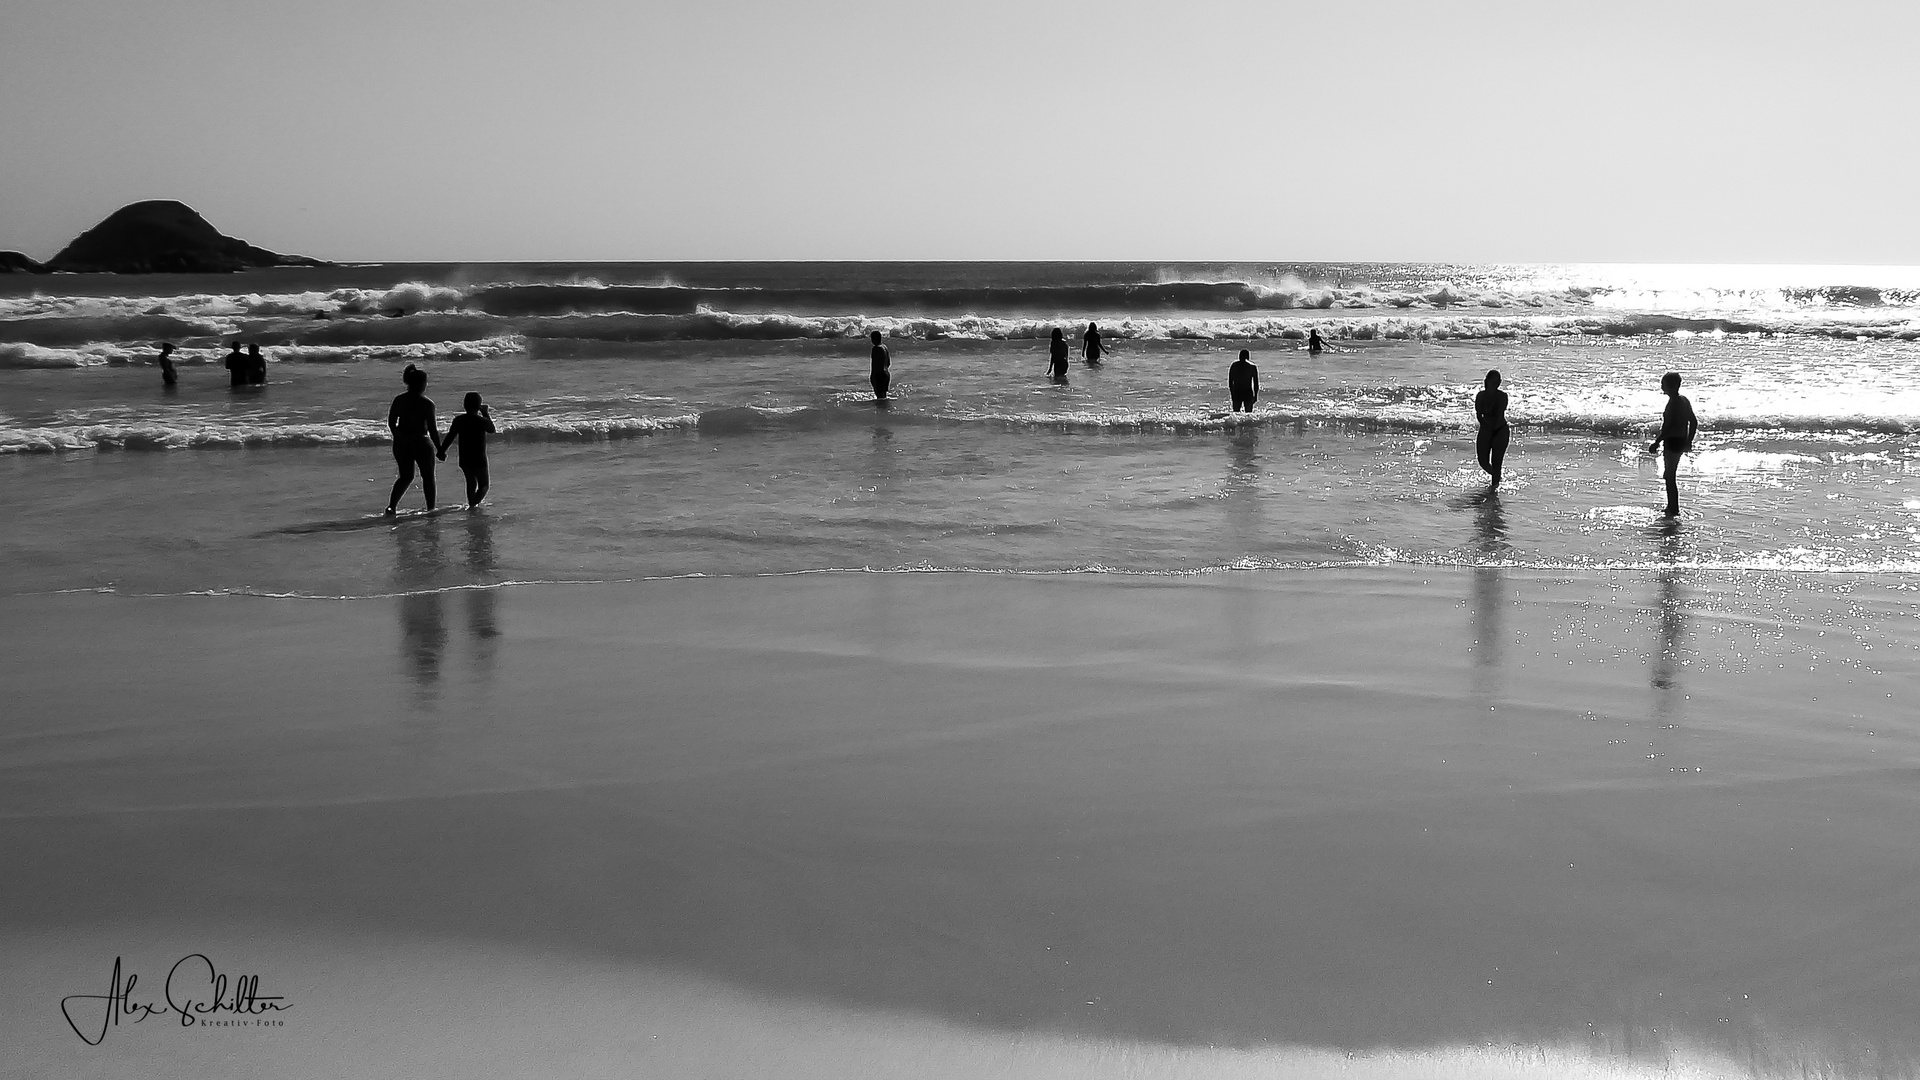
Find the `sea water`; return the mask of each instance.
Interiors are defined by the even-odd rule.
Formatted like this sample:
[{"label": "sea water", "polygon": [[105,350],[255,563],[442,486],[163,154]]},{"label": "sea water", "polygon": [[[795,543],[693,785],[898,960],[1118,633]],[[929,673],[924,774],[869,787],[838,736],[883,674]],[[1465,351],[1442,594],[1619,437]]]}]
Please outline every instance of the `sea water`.
[{"label": "sea water", "polygon": [[[768,264],[368,265],[210,276],[0,277],[0,538],[7,592],[84,588],[364,595],[466,584],[799,572],[826,569],[1169,573],[1403,563],[1565,568],[1667,567],[1910,572],[1920,569],[1920,269],[1570,266],[772,263]],[[492,492],[482,512],[381,519],[394,469],[383,420],[407,362],[426,369],[442,426],[476,390],[493,410]],[[1645,453],[1664,403],[1659,380],[1680,371],[1703,428],[1681,471],[1682,519],[1665,524],[1657,459]],[[1514,433],[1498,494],[1474,461],[1472,398],[1489,368],[1503,372]],[[270,362],[266,387],[232,392],[220,361],[232,339],[259,343]],[[1243,347],[1260,367],[1261,399],[1251,416],[1228,413],[1225,370]],[[867,384],[869,332],[876,329],[892,351],[892,400],[877,405]],[[1046,378],[1047,337],[1061,328],[1077,357],[1064,386]],[[1098,368],[1077,359],[1090,320],[1112,350]],[[441,506],[463,504],[460,473],[450,461],[437,474]],[[178,388],[162,387],[155,343],[177,344]],[[1316,328],[1335,350],[1310,356],[1303,341]],[[401,506],[423,507],[418,483]]]},{"label": "sea water", "polygon": [[[570,941],[593,958],[669,960],[767,996],[826,997],[892,1011],[769,1020],[807,1031],[907,1033],[902,1058],[1010,1060],[992,1031],[920,1038],[898,1010],[1081,1037],[1167,1038],[1178,1048],[1020,1039],[1012,1053],[1095,1054],[1147,1075],[1271,1067],[1201,1043],[1410,1048],[1381,1074],[1571,1073],[1560,1046],[1592,1050],[1591,1076],[1649,1061],[1678,1076],[1695,1041],[1762,1075],[1910,1074],[1910,800],[1913,583],[1920,271],[1899,269],[1197,265],[638,265],[345,267],[212,277],[0,277],[0,595],[11,595],[20,716],[8,765],[13,845],[33,866],[10,907],[84,925],[100,865],[131,867],[141,915],[298,909],[313,926],[355,909],[383,934],[447,914],[418,896],[489,896],[504,865],[516,887],[432,926],[499,943]],[[394,470],[383,421],[405,363],[425,367],[443,426],[471,390],[493,407],[492,497],[468,514],[453,464],[440,468],[441,514],[382,517]],[[1666,523],[1651,440],[1665,371],[1679,371],[1705,427],[1682,472],[1683,517]],[[451,954],[403,942],[401,969],[318,964],[376,938],[288,945],[278,934],[237,938],[303,979],[324,968],[364,985],[403,985]],[[1472,397],[1490,367],[1505,374],[1515,435],[1498,495],[1474,463]],[[1048,333],[1074,342],[1094,319],[1114,352],[1055,386],[1044,375]],[[354,603],[23,596],[60,590],[389,597]],[[1261,367],[1262,399],[1251,417],[1227,413],[1225,368],[1243,347]],[[457,585],[762,574],[781,579],[440,592]],[[235,393],[218,361],[233,338],[262,344],[269,384]],[[869,330],[893,351],[894,399],[878,406],[866,384]],[[631,1015],[634,982],[553,966],[532,980],[588,982]],[[472,984],[511,989],[532,978],[473,949]],[[161,386],[157,341],[179,344],[179,387]],[[835,1066],[862,1051],[783,1038]],[[684,1052],[706,1061],[736,1033],[719,1027]],[[301,993],[323,1011],[362,999],[340,988]],[[545,1015],[486,1029],[511,1043]],[[1307,355],[1312,328],[1337,351]]]}]

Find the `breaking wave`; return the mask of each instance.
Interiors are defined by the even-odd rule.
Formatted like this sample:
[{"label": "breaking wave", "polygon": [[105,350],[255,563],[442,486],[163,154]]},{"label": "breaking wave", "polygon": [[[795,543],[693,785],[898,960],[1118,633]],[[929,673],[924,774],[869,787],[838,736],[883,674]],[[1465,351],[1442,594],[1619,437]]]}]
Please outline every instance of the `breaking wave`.
[{"label": "breaking wave", "polygon": [[1860,284],[1791,288],[1644,288],[1514,284],[1314,285],[1287,278],[1272,284],[1237,280],[947,287],[772,288],[515,282],[457,286],[414,281],[383,288],[345,288],[308,292],[104,297],[34,295],[0,299],[0,340],[49,346],[110,342],[208,339],[241,334],[264,345],[417,343],[525,333],[535,337],[638,341],[856,336],[875,328],[896,337],[927,339],[1020,339],[1048,335],[1055,326],[1094,315],[1115,338],[1295,338],[1310,324],[1361,340],[1687,333],[1793,333],[1920,338],[1920,290]]},{"label": "breaking wave", "polygon": [[[268,356],[271,362],[319,363],[459,361],[514,355],[525,352],[525,342],[512,336],[471,340],[387,344],[305,344],[273,346]],[[53,368],[77,368],[116,364],[155,365],[157,354],[153,346],[93,342],[72,347],[50,347],[28,343],[0,343],[0,369]],[[181,348],[171,355],[177,366],[222,365],[227,354],[224,348]]]},{"label": "breaking wave", "polygon": [[[1468,401],[1456,387],[1375,388],[1262,402],[1253,414],[1232,414],[1214,405],[1168,405],[1124,410],[971,408],[952,404],[921,413],[897,401],[885,416],[889,426],[939,425],[1098,434],[1186,434],[1313,426],[1360,432],[1405,432],[1466,437],[1472,424]],[[120,406],[76,411],[33,424],[0,415],[0,454],[101,450],[152,451],[275,446],[362,447],[385,445],[390,436],[375,417],[300,421],[253,415],[226,417],[151,416]],[[843,400],[804,406],[729,406],[699,409],[669,404],[655,414],[535,405],[497,420],[501,442],[596,442],[678,432],[706,437],[872,428],[875,414],[871,400],[851,394]],[[1700,469],[1721,465],[1734,472],[1877,459],[1855,441],[1920,432],[1920,407],[1909,414],[1784,415],[1758,412],[1716,415],[1702,440],[1833,440],[1841,448],[1801,445],[1765,450],[1712,449],[1697,455]],[[1621,452],[1633,457],[1649,426],[1648,411],[1634,406],[1549,404],[1540,412],[1512,417],[1517,428],[1538,435],[1560,434],[1632,439],[1635,445]]]},{"label": "breaking wave", "polygon": [[[704,310],[688,315],[610,314],[509,318],[469,312],[430,313],[402,319],[368,318],[333,320],[299,328],[263,327],[244,332],[276,358],[341,360],[434,357],[437,349],[454,358],[486,358],[527,350],[566,355],[566,342],[620,342],[858,340],[876,329],[893,341],[1039,341],[1064,324],[1056,319],[1011,316],[805,315]],[[1123,318],[1102,324],[1108,343],[1192,341],[1303,341],[1311,328],[1338,342],[1529,340],[1601,336],[1761,336],[1795,334],[1855,340],[1920,341],[1920,318],[1884,314],[1868,319],[1804,313],[1789,317],[1700,317],[1654,314],[1478,315],[1428,313],[1400,315],[1328,315],[1310,321],[1280,316],[1224,318]],[[224,355],[219,343],[235,329],[197,335],[166,334],[150,320],[137,325],[148,333],[126,333],[130,324],[87,320],[85,325],[25,320],[1,325],[0,366],[76,366],[152,354],[154,340],[187,340],[186,356]]]},{"label": "breaking wave", "polygon": [[[351,419],[317,422],[277,422],[264,418],[238,418],[231,420],[82,419],[77,422],[24,426],[0,417],[0,454],[99,450],[154,451],[256,447],[365,447],[386,445],[391,439],[383,423],[375,419]],[[697,415],[661,416],[621,416],[581,414],[543,416],[523,422],[501,423],[499,439],[522,442],[561,441],[598,441],[646,435],[665,430],[690,430],[700,422]]]}]

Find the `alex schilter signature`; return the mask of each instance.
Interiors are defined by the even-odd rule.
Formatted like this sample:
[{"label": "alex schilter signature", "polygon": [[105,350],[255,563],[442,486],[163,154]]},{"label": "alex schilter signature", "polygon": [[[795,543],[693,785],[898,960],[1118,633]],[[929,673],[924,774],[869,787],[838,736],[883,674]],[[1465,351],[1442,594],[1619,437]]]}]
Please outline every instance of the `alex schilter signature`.
[{"label": "alex schilter signature", "polygon": [[124,1017],[135,1024],[157,1014],[178,1013],[182,1027],[211,1023],[219,1012],[253,1017],[290,1010],[283,995],[260,995],[258,975],[237,977],[231,984],[205,954],[195,953],[182,958],[170,968],[163,987],[164,1005],[151,1000],[137,1002],[134,997],[138,974],[122,975],[122,958],[116,957],[106,995],[70,995],[61,999],[61,1011],[76,1034],[89,1045],[100,1045],[110,1026],[118,1026]]}]

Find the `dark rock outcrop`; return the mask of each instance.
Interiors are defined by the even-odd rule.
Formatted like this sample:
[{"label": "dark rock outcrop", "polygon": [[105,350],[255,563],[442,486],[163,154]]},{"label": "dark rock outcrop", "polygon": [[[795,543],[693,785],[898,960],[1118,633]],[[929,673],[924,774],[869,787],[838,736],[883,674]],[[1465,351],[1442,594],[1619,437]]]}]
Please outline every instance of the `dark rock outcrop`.
[{"label": "dark rock outcrop", "polygon": [[301,256],[279,254],[222,234],[190,207],[173,200],[154,200],[127,205],[75,239],[46,264],[46,270],[57,272],[155,273],[214,273],[273,266],[324,266],[330,263]]},{"label": "dark rock outcrop", "polygon": [[0,273],[43,273],[47,270],[43,265],[20,252],[14,251],[0,251]]}]

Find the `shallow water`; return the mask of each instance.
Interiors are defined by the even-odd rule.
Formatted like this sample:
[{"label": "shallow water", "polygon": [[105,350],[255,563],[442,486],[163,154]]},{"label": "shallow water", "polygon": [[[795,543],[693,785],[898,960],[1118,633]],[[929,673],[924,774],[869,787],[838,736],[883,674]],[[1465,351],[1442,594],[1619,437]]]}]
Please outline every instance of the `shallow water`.
[{"label": "shallow water", "polygon": [[[1917,312],[1903,271],[1828,272],[1820,288],[1757,287],[1753,270],[1696,268],[1659,288],[1638,287],[1628,271],[1567,268],[923,266],[351,268],[227,279],[32,279],[45,294],[1,298],[0,450],[10,512],[0,526],[9,591],[109,586],[150,592],[232,588],[356,595],[398,587],[411,538],[367,517],[381,507],[392,468],[381,420],[402,360],[426,362],[443,420],[473,390],[494,408],[493,491],[486,522],[457,526],[479,552],[436,583],[779,572],[845,567],[1164,571],[1353,563],[1460,562],[1548,567],[1667,565],[1907,572],[1917,568],[1920,349],[1906,332]],[[1658,376],[1679,369],[1705,427],[1684,471],[1681,528],[1660,529],[1656,460],[1642,452],[1662,404]],[[1471,453],[1471,396],[1487,368],[1504,372],[1516,429],[1502,493],[1491,499]],[[1079,329],[1085,312],[1042,311],[1069,300],[1117,306],[1105,328],[1113,353],[1099,369],[1076,364],[1065,387],[1042,379],[1045,328]],[[273,366],[264,390],[232,393],[216,363],[223,334],[264,340]],[[1224,368],[1243,344],[1261,365],[1262,399],[1251,418],[1224,413]],[[163,391],[141,334],[160,319],[185,326],[181,387]],[[864,385],[867,327],[892,334],[894,399],[877,407]],[[1310,358],[1297,341],[1309,325],[1325,328],[1341,350]],[[441,502],[458,501],[459,474],[443,465]],[[701,309],[689,317],[627,311],[677,305]],[[1267,303],[1253,323],[1226,309]],[[1229,284],[1180,283],[1211,271]]]}]

